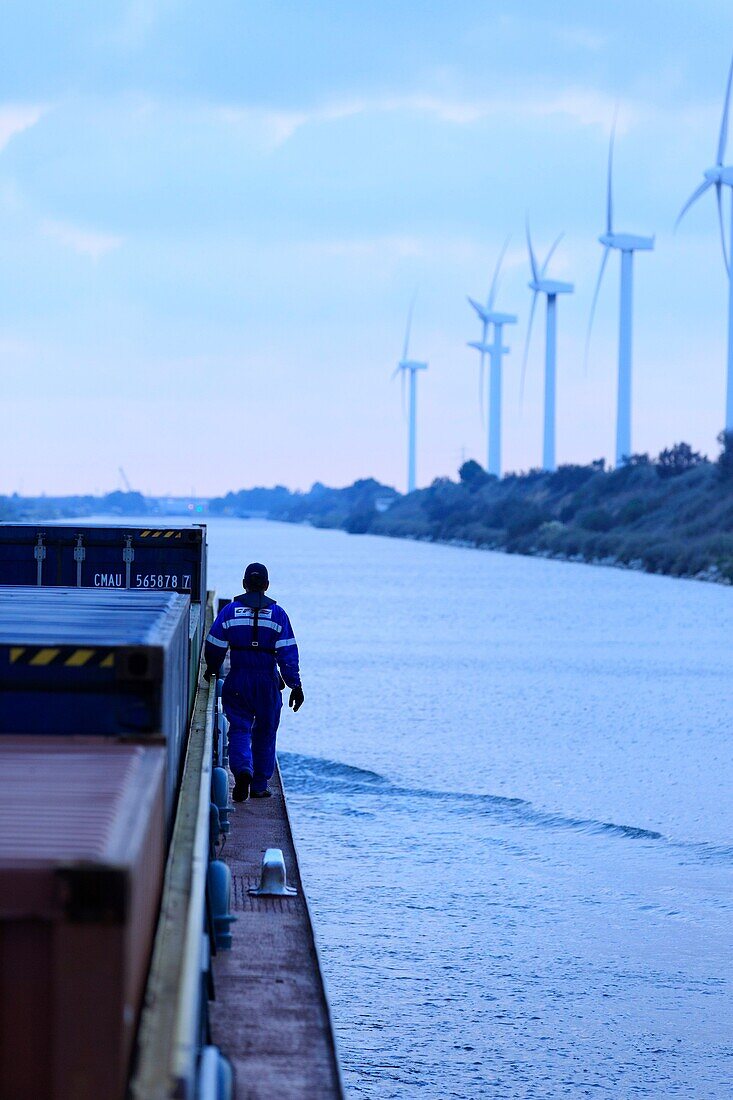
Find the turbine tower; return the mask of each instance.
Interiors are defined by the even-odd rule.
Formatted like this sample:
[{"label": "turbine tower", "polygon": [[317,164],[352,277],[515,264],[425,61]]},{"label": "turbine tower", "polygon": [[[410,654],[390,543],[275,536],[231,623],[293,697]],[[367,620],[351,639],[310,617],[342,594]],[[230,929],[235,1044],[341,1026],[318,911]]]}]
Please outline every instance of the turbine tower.
[{"label": "turbine tower", "polygon": [[722,199],[722,189],[724,185],[731,188],[732,207],[731,228],[731,253],[733,253],[733,166],[724,165],[727,144],[731,87],[733,80],[733,60],[729,71],[717,148],[716,161],[714,166],[704,171],[704,180],[686,202],[677,219],[677,226],[691,205],[711,187],[715,187],[722,248],[729,282],[728,338],[727,363],[727,380],[725,426],[727,432],[733,431],[733,281],[730,268],[730,255],[726,250],[726,246]]},{"label": "turbine tower", "polygon": [[548,471],[556,470],[556,315],[558,294],[571,293],[575,290],[573,284],[549,279],[545,277],[550,260],[562,237],[562,233],[553,243],[541,268],[538,264],[532,245],[528,222],[526,231],[532,279],[528,286],[533,291],[523,363],[521,388],[523,393],[526,367],[530,344],[533,320],[538,296],[542,292],[546,297],[545,385],[544,393],[543,468]]},{"label": "turbine tower", "polygon": [[[488,398],[488,454],[487,469],[489,473],[500,477],[502,472],[501,452],[502,404],[502,357],[511,350],[503,345],[503,325],[517,322],[517,316],[493,311],[501,266],[509,242],[508,238],[500,254],[491,284],[486,306],[469,297],[468,301],[482,321],[482,336],[480,341],[469,342],[468,346],[477,349],[480,354],[480,373],[479,384],[480,399],[483,403],[485,357],[488,355],[490,363],[490,380]],[[488,343],[489,324],[493,326],[493,343]]]},{"label": "turbine tower", "polygon": [[408,493],[414,491],[416,484],[416,408],[417,390],[416,381],[417,372],[428,368],[427,363],[408,359],[409,343],[414,303],[414,299],[409,309],[405,337],[403,354],[393,374],[393,378],[400,374],[402,381],[402,390],[404,402],[404,389],[406,373],[409,373],[409,405],[408,428],[408,465],[407,488]]},{"label": "turbine tower", "polygon": [[616,444],[616,467],[621,466],[631,453],[632,354],[633,272],[633,257],[635,251],[648,251],[654,249],[654,238],[613,232],[613,195],[612,184],[615,125],[610,138],[608,165],[606,215],[606,232],[598,239],[604,249],[590,312],[585,358],[587,363],[592,326],[607,260],[611,249],[618,249],[621,253],[620,308],[618,362]]}]

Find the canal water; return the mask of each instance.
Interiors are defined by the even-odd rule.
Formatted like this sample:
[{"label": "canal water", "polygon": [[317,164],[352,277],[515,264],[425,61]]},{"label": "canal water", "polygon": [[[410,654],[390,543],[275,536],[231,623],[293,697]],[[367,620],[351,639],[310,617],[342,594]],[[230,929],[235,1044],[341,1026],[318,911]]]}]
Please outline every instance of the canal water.
[{"label": "canal water", "polygon": [[306,702],[300,713],[282,718],[280,757],[332,1007],[348,1094],[355,1097],[505,1098],[646,1097],[722,1098],[733,1094],[733,818],[731,750],[733,589],[622,571],[257,521],[214,520],[209,523],[210,579],[221,595],[238,590],[244,562],[261,559],[271,568],[271,594],[289,610],[300,645]]}]

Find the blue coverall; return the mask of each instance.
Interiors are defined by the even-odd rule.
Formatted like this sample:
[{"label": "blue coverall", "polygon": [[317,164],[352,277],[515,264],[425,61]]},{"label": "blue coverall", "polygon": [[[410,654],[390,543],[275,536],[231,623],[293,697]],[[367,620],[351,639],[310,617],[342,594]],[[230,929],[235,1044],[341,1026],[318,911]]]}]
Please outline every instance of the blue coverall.
[{"label": "blue coverall", "polygon": [[263,792],[274,771],[276,739],[282,705],[280,675],[290,689],[301,686],[298,649],[287,614],[276,602],[260,592],[250,592],[237,597],[220,611],[206,639],[205,656],[207,668],[218,673],[229,647],[231,655],[230,669],[223,687],[222,702],[229,724],[229,763],[233,774],[248,773],[252,776],[251,789],[253,793]]}]

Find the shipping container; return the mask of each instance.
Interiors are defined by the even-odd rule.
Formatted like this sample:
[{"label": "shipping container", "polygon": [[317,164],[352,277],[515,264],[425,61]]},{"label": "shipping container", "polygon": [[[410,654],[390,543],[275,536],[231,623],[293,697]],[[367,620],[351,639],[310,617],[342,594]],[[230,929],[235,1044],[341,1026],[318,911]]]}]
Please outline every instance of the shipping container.
[{"label": "shipping container", "polygon": [[146,979],[159,903],[165,857],[163,748],[54,738],[0,737],[0,1096],[12,1100],[123,1100],[131,1052]]},{"label": "shipping container", "polygon": [[0,734],[59,735],[104,735],[121,739],[165,743],[167,756],[166,801],[169,818],[173,809],[189,715],[189,689],[190,603],[185,595],[158,592],[143,596],[137,593],[55,588],[0,588]]},{"label": "shipping container", "polygon": [[[86,614],[91,615],[91,605],[98,609],[100,615],[107,615],[105,608],[123,608],[128,614],[131,610],[155,607],[162,608],[166,606],[168,594],[163,592],[137,592],[133,590],[114,590],[74,589],[52,589],[54,594],[49,604],[40,599],[34,603],[35,622],[39,624],[57,623],[59,619],[59,598],[65,615],[73,604],[86,601],[89,606]],[[188,699],[189,717],[192,710],[198,678],[199,664],[203,639],[203,625],[198,604],[190,606],[188,667],[189,671],[189,695]],[[0,608],[7,624],[13,615],[22,620],[26,614],[23,603],[13,600],[3,602],[1,595],[9,589],[0,588]],[[62,591],[66,597],[58,596]],[[108,593],[109,599],[104,599]]]},{"label": "shipping container", "polygon": [[73,587],[103,589],[132,589],[138,591],[176,591],[187,595],[198,605],[202,619],[206,596],[206,526],[202,525],[148,527],[88,524],[82,522],[73,524],[0,524],[0,585]]}]

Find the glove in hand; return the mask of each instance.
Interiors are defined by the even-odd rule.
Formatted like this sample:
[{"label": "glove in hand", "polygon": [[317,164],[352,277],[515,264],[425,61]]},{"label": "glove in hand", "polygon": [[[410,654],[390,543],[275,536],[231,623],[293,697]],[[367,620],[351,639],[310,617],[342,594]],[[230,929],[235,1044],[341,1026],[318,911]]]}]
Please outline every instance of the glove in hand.
[{"label": "glove in hand", "polygon": [[304,695],[302,687],[296,687],[291,690],[289,701],[289,706],[294,710],[292,711],[297,712],[303,704],[304,700]]}]

